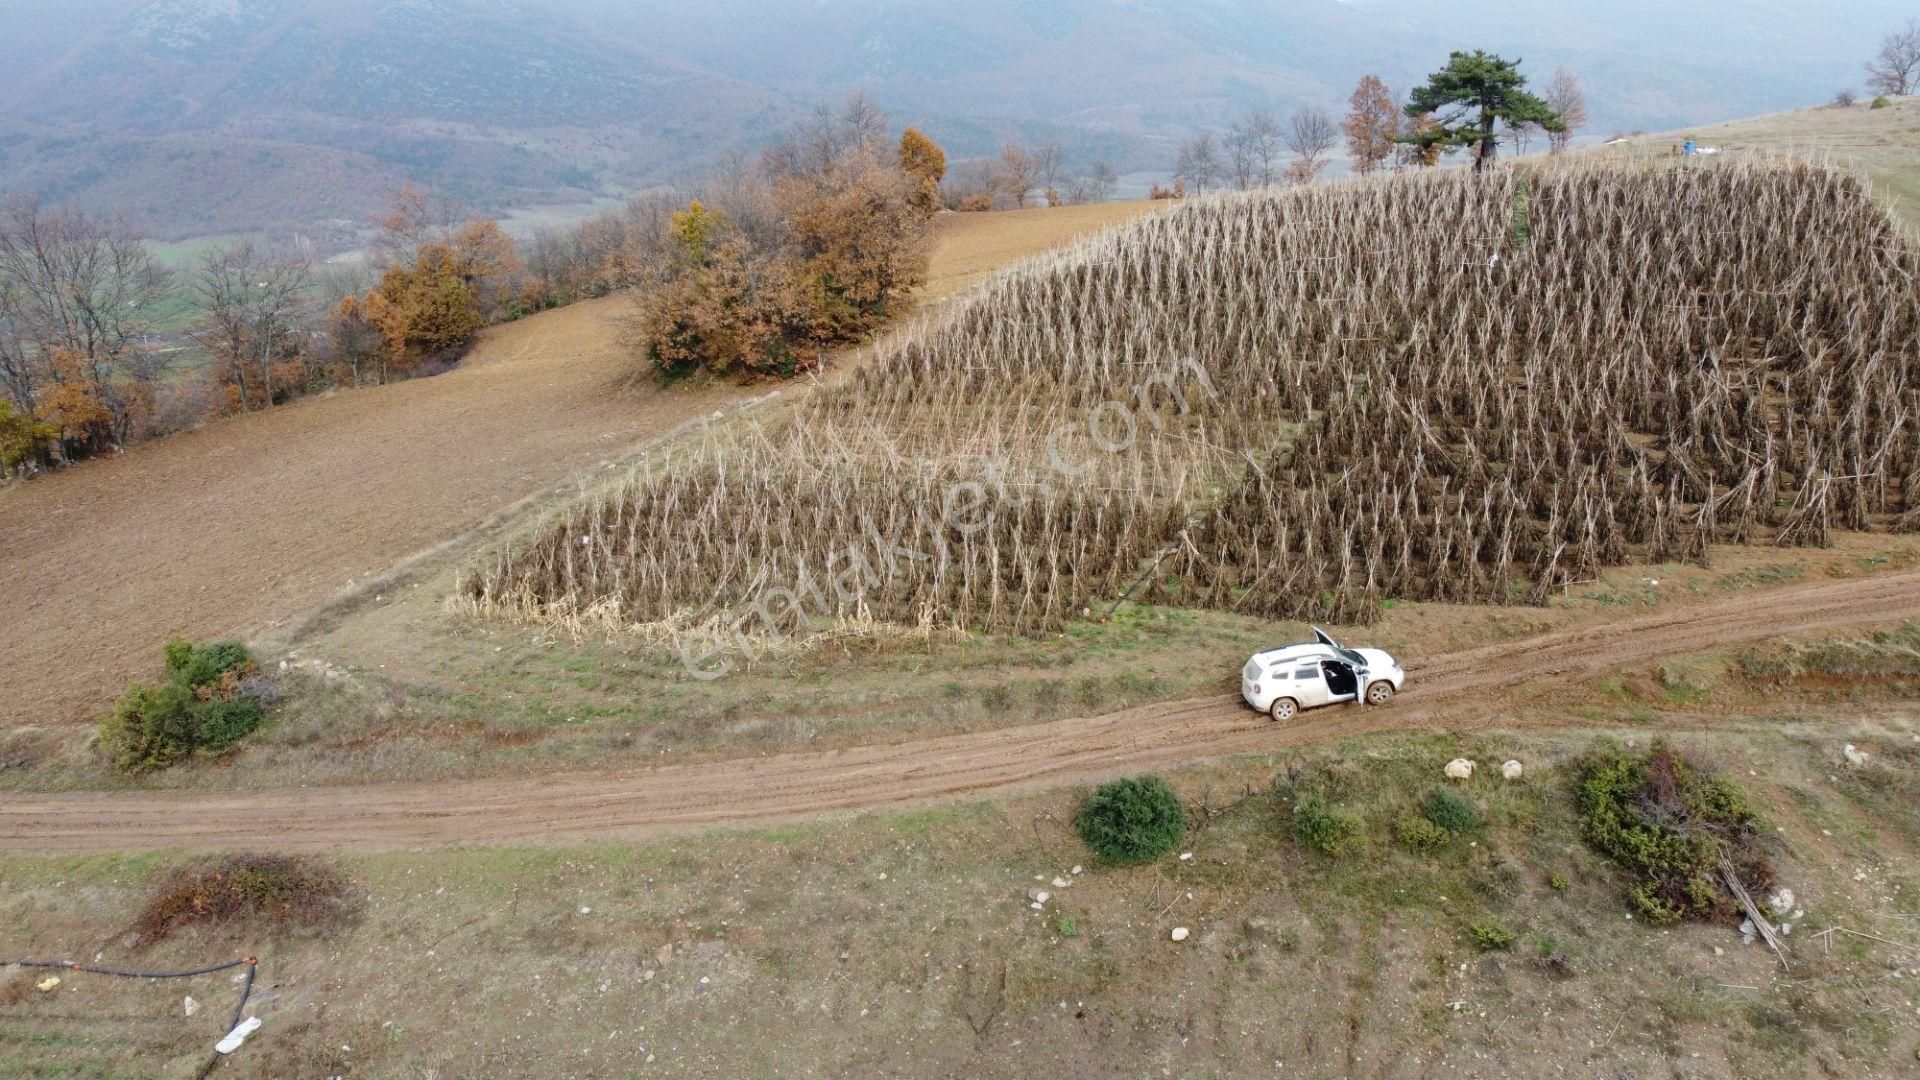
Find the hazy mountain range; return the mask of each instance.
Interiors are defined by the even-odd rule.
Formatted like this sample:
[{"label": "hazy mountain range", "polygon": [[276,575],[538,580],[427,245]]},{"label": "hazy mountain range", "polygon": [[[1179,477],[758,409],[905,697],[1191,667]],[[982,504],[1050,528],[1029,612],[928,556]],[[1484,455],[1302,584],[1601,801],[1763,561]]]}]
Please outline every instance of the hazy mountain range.
[{"label": "hazy mountain range", "polygon": [[405,178],[489,208],[570,201],[703,171],[728,151],[764,144],[798,111],[864,87],[901,119],[920,123],[958,155],[989,153],[1006,136],[1060,139],[1080,164],[1102,155],[1123,169],[1163,167],[1181,135],[1224,126],[1249,106],[1341,105],[1359,75],[1376,71],[1403,89],[1460,47],[1485,47],[1523,58],[1540,79],[1564,63],[1587,83],[1596,129],[1660,129],[1818,102],[1858,77],[1879,36],[1909,15],[1909,0],[1851,0],[1845,5],[1754,0],[1300,0],[1260,3],[1237,0],[905,0],[714,0],[696,5],[624,0],[62,0],[0,1],[0,185],[127,216],[162,238],[242,231],[349,229]]}]

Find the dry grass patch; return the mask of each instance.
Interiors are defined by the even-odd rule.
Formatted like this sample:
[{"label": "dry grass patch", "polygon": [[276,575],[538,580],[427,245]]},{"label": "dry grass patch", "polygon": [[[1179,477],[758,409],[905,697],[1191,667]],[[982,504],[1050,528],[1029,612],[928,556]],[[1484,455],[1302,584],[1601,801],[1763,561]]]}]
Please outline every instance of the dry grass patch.
[{"label": "dry grass patch", "polygon": [[340,923],[351,913],[346,880],[333,868],[309,858],[265,854],[234,854],[178,866],[164,876],[135,919],[132,929],[141,947],[153,946],[184,927],[242,922],[276,935],[290,930],[326,927]]}]

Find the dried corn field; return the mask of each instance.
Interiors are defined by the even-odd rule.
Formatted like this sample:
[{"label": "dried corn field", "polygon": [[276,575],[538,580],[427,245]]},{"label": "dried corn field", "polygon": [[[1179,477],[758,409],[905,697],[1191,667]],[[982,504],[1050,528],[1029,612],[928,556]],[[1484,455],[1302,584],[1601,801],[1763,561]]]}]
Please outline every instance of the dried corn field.
[{"label": "dried corn field", "polygon": [[1920,261],[1854,178],[1807,164],[1751,161],[1702,168],[1567,164],[1477,178],[1455,171],[1191,202],[1018,270],[890,341],[856,379],[817,391],[785,417],[712,435],[543,526],[465,577],[462,595],[483,611],[676,628],[755,622],[782,633],[837,620],[1033,633],[1050,630],[1127,591],[1163,602],[1293,618],[1365,622],[1387,597],[1482,603],[1538,602],[1556,588],[1630,559],[1704,558],[1712,542],[1824,544],[1833,530],[1920,527]]}]

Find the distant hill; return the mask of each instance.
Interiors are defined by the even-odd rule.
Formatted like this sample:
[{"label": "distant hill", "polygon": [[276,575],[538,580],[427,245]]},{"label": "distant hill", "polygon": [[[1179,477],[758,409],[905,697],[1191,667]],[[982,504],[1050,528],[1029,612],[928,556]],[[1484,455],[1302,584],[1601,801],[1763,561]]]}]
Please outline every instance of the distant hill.
[{"label": "distant hill", "polygon": [[362,220],[389,189],[410,178],[483,206],[588,197],[613,177],[643,178],[710,161],[716,150],[767,134],[786,118],[779,95],[607,38],[532,5],[476,0],[159,0],[153,3],[96,3],[101,29],[77,35],[56,20],[47,32],[55,46],[39,57],[9,49],[0,121],[0,178],[8,189],[115,209],[162,238],[254,229],[312,228],[334,218]]},{"label": "distant hill", "polygon": [[1540,78],[1562,63],[1583,76],[1593,107],[1593,131],[1658,130],[1812,103],[1853,82],[1879,35],[1909,15],[1910,0],[1853,0],[1837,7],[1804,0],[1183,0],[844,0],[799,4],[776,0],[230,0],[0,0],[0,185],[123,213],[164,239],[262,228],[326,232],[362,222],[388,189],[408,178],[486,208],[583,201],[593,194],[701,173],[729,151],[757,147],[806,106],[864,88],[902,117],[923,123],[958,156],[990,153],[1006,136],[1059,139],[1078,165],[1103,156],[1124,170],[1165,168],[1179,136],[1224,124],[1248,107],[1340,106],[1360,74],[1375,71],[1405,89],[1456,48],[1483,46],[1521,57]]}]

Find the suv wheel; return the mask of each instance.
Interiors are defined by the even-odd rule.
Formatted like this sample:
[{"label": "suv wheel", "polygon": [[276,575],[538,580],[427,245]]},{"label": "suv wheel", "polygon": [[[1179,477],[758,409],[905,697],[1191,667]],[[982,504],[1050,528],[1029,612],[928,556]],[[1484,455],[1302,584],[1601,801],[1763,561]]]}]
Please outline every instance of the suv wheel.
[{"label": "suv wheel", "polygon": [[1394,697],[1395,689],[1392,683],[1383,680],[1369,684],[1366,694],[1366,699],[1369,704],[1377,706],[1386,704]]},{"label": "suv wheel", "polygon": [[1270,707],[1270,714],[1273,720],[1280,722],[1290,721],[1298,713],[1298,704],[1294,699],[1287,697],[1281,697],[1274,700]]}]

